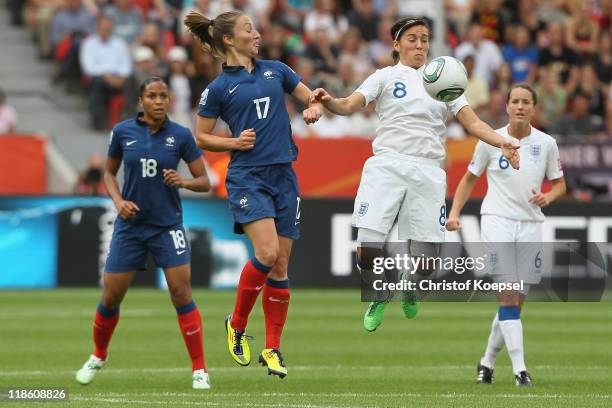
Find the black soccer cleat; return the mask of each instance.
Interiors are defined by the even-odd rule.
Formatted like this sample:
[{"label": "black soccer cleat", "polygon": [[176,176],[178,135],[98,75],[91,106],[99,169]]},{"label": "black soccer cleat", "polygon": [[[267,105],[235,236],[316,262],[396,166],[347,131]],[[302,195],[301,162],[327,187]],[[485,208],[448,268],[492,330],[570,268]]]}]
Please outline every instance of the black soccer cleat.
[{"label": "black soccer cleat", "polygon": [[533,386],[532,381],[530,374],[526,371],[521,371],[519,374],[515,375],[515,385],[519,387],[531,387]]},{"label": "black soccer cleat", "polygon": [[493,380],[493,372],[494,370],[485,366],[481,364],[480,363],[477,367],[477,384],[492,384]]}]

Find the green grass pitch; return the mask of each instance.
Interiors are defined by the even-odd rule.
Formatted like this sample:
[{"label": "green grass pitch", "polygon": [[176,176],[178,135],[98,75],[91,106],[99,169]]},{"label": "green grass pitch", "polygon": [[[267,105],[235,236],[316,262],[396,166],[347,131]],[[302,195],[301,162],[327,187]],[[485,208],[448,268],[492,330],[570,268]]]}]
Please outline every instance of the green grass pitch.
[{"label": "green grass pitch", "polygon": [[[238,367],[227,353],[223,321],[233,304],[234,292],[195,291],[194,296],[204,318],[205,350],[213,387],[210,391],[191,391],[190,364],[167,293],[157,290],[132,289],[122,305],[122,315],[110,348],[109,363],[90,386],[79,386],[73,376],[92,350],[92,318],[101,291],[90,289],[71,290],[0,292],[0,388],[69,388],[70,403],[55,403],[50,406],[93,407],[296,407],[612,407],[612,303],[527,303],[523,313],[527,363],[536,385],[531,389],[519,389],[514,386],[509,360],[504,349],[498,361],[493,386],[475,385],[475,366],[483,351],[496,305],[492,303],[455,303],[425,302],[415,320],[404,319],[398,303],[389,305],[383,325],[374,333],[365,332],[360,322],[366,305],[359,302],[359,292],[351,290],[294,290],[282,346],[289,372],[286,379],[268,376],[265,369],[254,364],[265,340],[261,307],[257,303],[247,331],[256,338],[250,342],[254,360],[249,367]],[[46,404],[28,402],[12,403],[0,402],[1,406],[38,407]]]}]

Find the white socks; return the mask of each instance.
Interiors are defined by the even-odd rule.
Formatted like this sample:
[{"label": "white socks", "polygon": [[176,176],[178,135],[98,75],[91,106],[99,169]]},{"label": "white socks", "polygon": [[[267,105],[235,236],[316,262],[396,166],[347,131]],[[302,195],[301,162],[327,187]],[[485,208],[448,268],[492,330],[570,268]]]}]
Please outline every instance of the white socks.
[{"label": "white socks", "polygon": [[526,368],[524,360],[523,337],[522,323],[520,319],[515,319],[513,320],[504,320],[499,322],[504,341],[506,345],[508,352],[512,362],[513,370],[514,374],[518,374],[522,371],[526,371]]},{"label": "white socks", "polygon": [[492,369],[493,368],[498,354],[504,346],[504,338],[500,327],[498,318],[498,314],[496,313],[491,326],[491,330],[486,348],[485,353],[480,362],[480,364]]}]

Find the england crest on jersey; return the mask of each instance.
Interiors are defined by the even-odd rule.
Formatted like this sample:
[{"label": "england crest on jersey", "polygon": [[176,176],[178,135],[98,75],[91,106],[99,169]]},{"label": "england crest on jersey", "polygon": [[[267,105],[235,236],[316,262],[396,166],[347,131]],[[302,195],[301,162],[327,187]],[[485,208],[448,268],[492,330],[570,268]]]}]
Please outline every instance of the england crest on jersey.
[{"label": "england crest on jersey", "polygon": [[358,214],[360,217],[364,216],[367,212],[369,208],[369,203],[365,202],[361,202],[360,205],[358,212]]},{"label": "england crest on jersey", "polygon": [[541,145],[532,145],[531,148],[531,152],[532,156],[534,159],[539,157],[541,152]]}]

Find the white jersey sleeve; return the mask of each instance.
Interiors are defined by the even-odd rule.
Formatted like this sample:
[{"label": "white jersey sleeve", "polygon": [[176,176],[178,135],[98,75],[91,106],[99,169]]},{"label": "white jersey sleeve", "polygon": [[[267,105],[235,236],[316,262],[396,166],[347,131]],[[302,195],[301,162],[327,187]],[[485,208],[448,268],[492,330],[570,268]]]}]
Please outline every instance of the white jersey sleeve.
[{"label": "white jersey sleeve", "polygon": [[376,99],[380,96],[384,87],[385,80],[384,79],[384,73],[382,70],[378,70],[371,75],[359,86],[355,92],[359,92],[365,97],[366,101],[364,106]]},{"label": "white jersey sleeve", "polygon": [[481,175],[487,167],[489,159],[489,153],[485,143],[481,141],[478,141],[471,161],[468,166],[468,170],[473,174],[477,176]]},{"label": "white jersey sleeve", "polygon": [[447,103],[447,105],[452,112],[455,117],[463,107],[468,106],[469,106],[469,104],[465,96],[461,94],[461,96],[453,101]]},{"label": "white jersey sleeve", "polygon": [[549,145],[549,150],[547,155],[547,159],[546,176],[548,180],[554,180],[563,177],[563,172],[558,147],[555,141],[552,141]]}]

